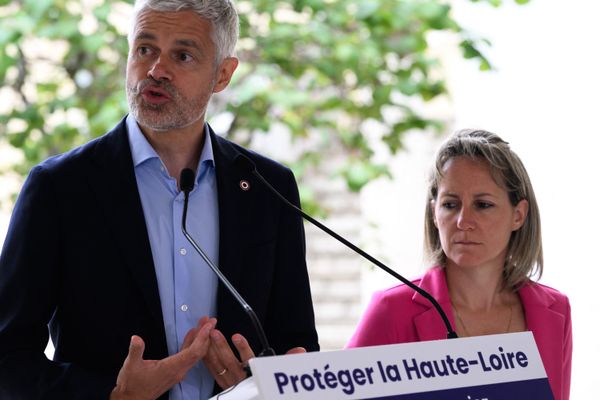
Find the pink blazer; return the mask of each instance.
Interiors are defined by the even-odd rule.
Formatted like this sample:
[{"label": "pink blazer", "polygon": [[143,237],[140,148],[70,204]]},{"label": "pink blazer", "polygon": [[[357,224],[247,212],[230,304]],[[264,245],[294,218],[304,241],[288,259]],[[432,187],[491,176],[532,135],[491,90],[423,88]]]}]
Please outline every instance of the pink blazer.
[{"label": "pink blazer", "polygon": [[[442,320],[432,305],[422,296],[404,284],[385,290],[376,292],[346,347],[359,347],[408,342],[446,339],[446,330]],[[554,289],[534,282],[529,282],[518,291],[525,313],[525,317],[528,329],[532,331],[546,371],[555,400],[568,400],[570,391],[572,340],[570,305],[567,297]],[[450,320],[454,330],[455,326],[444,270],[439,267],[435,267],[413,282],[428,292],[438,301]]]}]

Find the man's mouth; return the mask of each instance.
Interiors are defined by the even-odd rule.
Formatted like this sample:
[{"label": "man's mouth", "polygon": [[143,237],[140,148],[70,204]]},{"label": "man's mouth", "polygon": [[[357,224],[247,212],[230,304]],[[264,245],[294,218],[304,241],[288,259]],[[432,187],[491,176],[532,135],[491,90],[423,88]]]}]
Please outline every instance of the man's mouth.
[{"label": "man's mouth", "polygon": [[148,86],[142,90],[141,94],[144,99],[150,103],[155,104],[161,104],[166,102],[170,100],[171,98],[165,90],[161,88],[150,86]]}]

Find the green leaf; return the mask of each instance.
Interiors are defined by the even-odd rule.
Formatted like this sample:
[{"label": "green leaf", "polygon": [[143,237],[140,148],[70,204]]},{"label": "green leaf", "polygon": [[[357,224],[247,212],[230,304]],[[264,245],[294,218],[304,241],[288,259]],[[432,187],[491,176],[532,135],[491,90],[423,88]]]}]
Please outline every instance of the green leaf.
[{"label": "green leaf", "polygon": [[358,192],[369,182],[383,175],[390,175],[387,166],[373,164],[367,161],[358,160],[354,160],[342,170],[342,175],[346,178],[349,188],[353,191]]},{"label": "green leaf", "polygon": [[283,107],[288,108],[296,107],[301,105],[306,104],[310,101],[310,97],[307,93],[300,91],[295,91],[287,89],[277,90],[269,93],[269,99],[272,104],[277,104]]},{"label": "green leaf", "polygon": [[436,2],[430,1],[424,1],[426,2],[419,3],[417,7],[417,16],[421,19],[428,21],[434,21],[445,18],[450,10],[450,6],[446,4],[441,4]]},{"label": "green leaf", "polygon": [[6,30],[2,29],[1,31],[0,29],[0,50],[4,50],[4,46],[12,42],[16,42],[17,41],[18,33],[10,30]]},{"label": "green leaf", "polygon": [[461,42],[460,46],[461,46],[463,50],[463,54],[464,58],[469,59],[480,57],[481,57],[481,53],[475,46],[473,42],[469,40],[464,40],[466,41]]},{"label": "green leaf", "polygon": [[376,0],[363,0],[358,2],[358,9],[356,14],[356,18],[361,19],[365,19],[373,16],[379,11],[381,6],[380,1]]},{"label": "green leaf", "polygon": [[96,18],[100,21],[107,21],[109,15],[112,10],[112,4],[109,2],[105,2],[105,3],[101,5],[94,8],[93,13]]},{"label": "green leaf", "polygon": [[27,15],[20,11],[18,14],[11,17],[12,18],[7,18],[2,21],[2,30],[6,30],[6,32],[13,32],[12,35],[18,34],[18,36],[30,34],[35,28],[36,22],[33,18]]},{"label": "green leaf", "polygon": [[78,22],[74,19],[70,19],[66,20],[61,20],[55,24],[56,30],[59,36],[64,38],[68,38],[79,34]]},{"label": "green leaf", "polygon": [[36,85],[37,91],[38,93],[43,92],[50,93],[54,93],[56,92],[58,88],[58,84],[54,82],[50,83],[39,83]]},{"label": "green leaf", "polygon": [[100,49],[105,43],[105,35],[101,33],[94,33],[94,34],[83,37],[82,44],[84,50],[89,53],[93,54],[97,53]]},{"label": "green leaf", "polygon": [[[452,16],[452,2],[445,0],[244,0],[244,14],[240,15],[240,28],[244,42],[253,44],[240,49],[240,65],[226,93],[231,100],[223,106],[215,102],[214,116],[226,111],[234,116],[229,135],[243,144],[252,142],[252,135],[269,131],[272,124],[283,127],[297,142],[300,156],[293,167],[299,176],[318,167],[321,158],[330,156],[332,149],[341,149],[347,162],[340,172],[352,190],[359,190],[370,181],[390,174],[386,167],[373,162],[374,149],[361,130],[362,122],[372,118],[382,124],[385,132],[383,143],[392,154],[402,149],[406,131],[443,130],[444,121],[424,118],[421,112],[427,112],[427,103],[415,110],[412,105],[445,96],[445,79],[439,76],[439,60],[429,53],[427,38],[431,31],[444,30],[456,35],[465,59],[474,59],[484,71],[492,68],[484,53],[489,41],[466,31]],[[23,150],[27,162],[14,166],[15,171],[24,172],[47,156],[68,149],[105,132],[120,120],[127,108],[123,85],[127,48],[126,38],[107,19],[119,0],[100,1],[93,12],[98,21],[98,32],[83,37],[78,29],[81,17],[66,0],[24,0],[3,17],[0,33],[0,90],[14,83],[5,79],[18,61],[12,49],[29,38],[46,38],[68,45],[65,58],[51,67],[52,75],[33,78],[28,68],[26,82],[37,82],[35,100],[26,107],[0,116],[0,140]],[[64,112],[87,114],[87,120],[75,126],[68,120],[55,122]],[[89,86],[79,87],[73,81],[78,71],[87,70],[93,78]],[[282,22],[273,16],[282,11],[306,19],[306,23]],[[6,132],[10,119],[21,119],[26,127],[23,132]],[[300,191],[304,207],[313,207],[312,189],[308,186]],[[106,47],[117,53],[116,61],[99,55]],[[390,108],[397,116],[398,121],[390,122],[383,117]],[[501,5],[502,0],[471,0],[493,6]],[[76,94],[65,96],[62,87],[76,87]],[[49,120],[59,124],[50,132],[44,131]],[[17,0],[0,0],[0,6],[17,4]],[[34,58],[25,58],[26,66],[39,62]],[[518,4],[526,4],[527,0],[514,0]],[[54,51],[52,42],[47,51]]]},{"label": "green leaf", "polygon": [[9,69],[10,68],[15,66],[17,62],[18,61],[14,58],[7,55],[4,48],[0,48],[0,82],[4,82],[6,74]]},{"label": "green leaf", "polygon": [[26,0],[24,6],[25,9],[29,11],[27,12],[37,20],[39,20],[46,14],[53,4],[53,0]]}]

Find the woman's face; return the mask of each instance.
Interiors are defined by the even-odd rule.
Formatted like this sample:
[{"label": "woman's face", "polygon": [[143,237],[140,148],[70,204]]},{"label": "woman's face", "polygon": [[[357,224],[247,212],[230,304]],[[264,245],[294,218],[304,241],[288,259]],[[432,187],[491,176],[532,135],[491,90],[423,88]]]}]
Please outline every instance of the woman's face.
[{"label": "woman's face", "polygon": [[483,160],[475,160],[465,157],[455,157],[446,162],[443,169],[443,177],[439,185],[437,197],[432,203],[434,223],[438,230],[442,247],[447,259],[448,267],[453,265],[465,268],[483,267],[501,270],[504,264],[509,241],[512,232],[519,229],[524,223],[528,209],[527,200],[521,200],[515,207],[510,203],[507,190],[496,183],[493,178],[488,163]]}]

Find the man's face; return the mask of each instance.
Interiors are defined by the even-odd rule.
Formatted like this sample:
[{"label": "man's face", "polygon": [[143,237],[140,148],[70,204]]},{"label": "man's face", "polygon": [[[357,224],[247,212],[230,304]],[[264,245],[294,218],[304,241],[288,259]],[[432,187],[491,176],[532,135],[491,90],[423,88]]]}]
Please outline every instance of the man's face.
[{"label": "man's face", "polygon": [[130,111],[142,127],[157,131],[166,131],[185,128],[192,125],[198,125],[198,130],[203,123],[208,102],[212,94],[223,90],[228,84],[237,65],[237,58],[227,58],[218,66],[215,60],[215,46],[210,36],[212,28],[210,23],[191,11],[169,12],[161,12],[146,10],[140,13],[136,20],[128,57],[126,87]]}]

